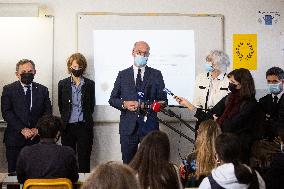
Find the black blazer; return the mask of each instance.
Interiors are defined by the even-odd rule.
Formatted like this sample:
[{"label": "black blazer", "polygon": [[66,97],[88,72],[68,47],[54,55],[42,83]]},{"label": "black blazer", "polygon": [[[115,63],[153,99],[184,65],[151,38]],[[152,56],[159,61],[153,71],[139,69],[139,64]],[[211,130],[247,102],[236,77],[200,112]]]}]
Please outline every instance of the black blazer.
[{"label": "black blazer", "polygon": [[[69,77],[59,81],[58,86],[58,102],[59,110],[61,115],[61,119],[62,119],[65,126],[66,126],[69,120],[71,115],[72,105],[72,92],[71,81],[71,77]],[[87,126],[92,127],[93,127],[93,119],[92,115],[94,111],[95,101],[95,85],[94,81],[91,80],[84,77],[84,84],[82,87],[81,91],[82,95],[81,99],[82,103],[83,118]]]},{"label": "black blazer", "polygon": [[40,84],[33,82],[32,85],[32,103],[31,116],[32,114],[30,125],[28,119],[29,110],[26,103],[24,90],[19,80],[8,85],[4,86],[1,99],[1,106],[2,114],[4,119],[7,123],[7,127],[4,134],[4,141],[7,146],[21,146],[25,145],[26,140],[22,134],[21,135],[21,130],[25,128],[32,128],[36,127],[37,122],[39,118],[46,114],[52,114],[51,101],[50,103],[48,88]]},{"label": "black blazer", "polygon": [[[259,104],[264,115],[263,115],[265,119],[265,131],[264,135],[269,137],[274,138],[276,135],[277,137],[277,128],[279,125],[284,125],[284,94],[282,95],[277,104],[278,105],[273,105],[273,101],[272,94],[267,94],[267,95],[259,99]],[[282,110],[280,111],[280,106],[282,106]]]},{"label": "black blazer", "polygon": [[35,178],[69,178],[72,182],[76,182],[78,179],[78,167],[75,154],[71,147],[58,145],[54,141],[50,141],[53,139],[49,139],[45,142],[41,141],[40,143],[29,146],[27,146],[22,149],[18,158],[16,170],[19,183],[24,183],[26,179]]},{"label": "black blazer", "polygon": [[[238,113],[229,119],[225,120],[222,124],[221,126],[222,132],[229,132],[237,134],[245,133],[249,133],[253,132],[258,113],[257,108],[257,102],[255,98],[252,98],[245,101],[240,105],[240,109]],[[225,110],[227,102],[228,95],[227,95],[220,100],[210,111],[206,113],[201,110],[203,109],[197,109],[195,116],[200,122],[205,121],[203,120],[213,119],[213,115],[216,114],[217,118],[221,116]]]},{"label": "black blazer", "polygon": [[259,99],[259,104],[260,104],[262,109],[265,113],[265,114],[269,115],[269,117],[273,122],[273,120],[277,120],[278,118],[279,108],[282,101],[283,104],[283,101],[284,95],[282,95],[278,102],[276,107],[273,106],[273,101],[272,94],[268,94],[263,97]]}]

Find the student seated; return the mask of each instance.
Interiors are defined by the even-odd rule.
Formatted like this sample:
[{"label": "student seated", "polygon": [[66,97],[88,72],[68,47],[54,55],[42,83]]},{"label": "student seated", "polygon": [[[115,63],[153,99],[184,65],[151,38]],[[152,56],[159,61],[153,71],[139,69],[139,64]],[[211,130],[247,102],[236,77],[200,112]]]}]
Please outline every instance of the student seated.
[{"label": "student seated", "polygon": [[166,133],[159,131],[153,131],[145,136],[141,143],[137,152],[134,157],[130,163],[130,167],[134,169],[138,176],[141,189],[178,189],[182,188],[178,173],[178,170],[176,166],[169,162],[170,154],[170,146],[169,139]]},{"label": "student seated", "polygon": [[105,164],[98,165],[88,178],[83,184],[84,185],[80,188],[83,189],[134,189],[138,189],[139,187],[138,182],[133,170],[128,166],[126,165],[115,162],[109,162]]},{"label": "student seated", "polygon": [[38,120],[37,127],[39,132],[40,138],[40,143],[29,146],[24,147],[21,151],[17,161],[17,165],[16,169],[18,181],[20,183],[24,183],[26,179],[39,178],[67,178],[74,182],[78,181],[78,168],[77,163],[73,149],[69,147],[57,145],[56,142],[59,136],[59,131],[62,127],[62,123],[60,118],[50,115],[46,115]]},{"label": "student seated", "polygon": [[279,189],[283,188],[284,174],[284,128],[280,127],[276,130],[278,130],[278,136],[280,143],[280,148],[281,152],[276,154],[273,156],[272,161],[270,167],[267,171],[265,178],[267,189]]},{"label": "student seated", "polygon": [[240,163],[240,155],[241,149],[239,139],[235,134],[229,133],[223,133],[218,136],[215,143],[216,157],[216,163],[220,165],[217,168],[213,169],[211,173],[208,177],[204,178],[199,187],[201,189],[213,189],[217,188],[220,189],[224,188],[233,189],[265,189],[265,184],[258,172],[248,167],[247,165]]},{"label": "student seated", "polygon": [[182,182],[185,187],[198,187],[203,178],[210,174],[211,170],[216,167],[215,158],[215,141],[217,137],[221,132],[220,128],[215,121],[211,120],[206,120],[201,123],[197,132],[197,138],[195,144],[195,148],[194,152],[188,155],[187,159],[183,160],[183,164],[180,168],[180,174]]}]

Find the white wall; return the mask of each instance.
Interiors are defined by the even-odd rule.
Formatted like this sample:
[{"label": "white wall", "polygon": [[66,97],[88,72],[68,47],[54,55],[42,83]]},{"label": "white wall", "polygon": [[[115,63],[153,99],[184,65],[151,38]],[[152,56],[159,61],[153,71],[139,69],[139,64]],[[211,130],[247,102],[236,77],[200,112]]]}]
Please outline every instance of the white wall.
[{"label": "white wall", "polygon": [[[54,111],[58,116],[57,97],[57,84],[59,80],[67,76],[66,65],[66,60],[69,55],[75,52],[77,47],[76,42],[76,14],[79,12],[115,12],[130,13],[148,12],[171,13],[188,13],[197,14],[201,13],[216,14],[223,14],[225,17],[225,50],[232,58],[232,34],[239,33],[258,33],[258,44],[266,40],[274,39],[277,34],[273,32],[273,28],[281,28],[284,32],[284,0],[193,0],[117,0],[26,0],[11,0],[9,1],[0,1],[3,3],[39,3],[41,7],[45,8],[47,14],[53,15],[55,23],[54,28],[55,35],[54,50],[54,73],[53,100]],[[265,71],[270,67],[274,65],[274,62],[279,62],[279,57],[273,44],[274,40],[266,44],[265,49],[258,49],[259,73],[261,77],[257,78],[256,86],[260,88],[264,88],[265,76]],[[95,162],[99,162],[110,159],[119,159],[119,149],[115,148],[109,148],[114,151],[109,151],[104,154],[100,154],[100,158],[96,158],[96,151],[102,147],[107,148],[113,146],[113,143],[101,143],[109,130],[104,128],[99,122],[95,131],[96,140],[95,141],[94,156]],[[281,16],[279,24],[269,29],[267,27],[261,26],[257,23],[257,15],[258,11],[279,11]],[[119,142],[117,133],[118,131],[117,124],[107,124],[116,132],[111,140],[117,146]],[[172,160],[177,162],[178,152],[172,152]],[[176,142],[177,135],[171,133],[172,141]],[[184,152],[186,148],[190,151],[192,145],[183,148]],[[173,143],[172,146],[178,146]],[[97,145],[101,145],[99,148]]]},{"label": "white wall", "polygon": [[[77,40],[76,13],[81,12],[130,12],[134,13],[139,12],[182,13],[190,13],[197,14],[201,13],[218,14],[223,14],[225,17],[225,50],[232,58],[232,34],[239,33],[258,33],[258,62],[259,66],[258,71],[253,72],[256,80],[256,88],[261,89],[265,88],[265,71],[277,62],[279,66],[279,59],[280,49],[273,45],[274,40],[280,35],[274,31],[278,32],[280,27],[284,31],[284,23],[283,19],[284,13],[284,0],[234,0],[177,0],[173,1],[169,0],[157,0],[153,1],[149,0],[109,0],[105,1],[91,0],[52,0],[30,1],[26,0],[14,2],[37,2],[42,6],[46,7],[46,13],[55,16],[55,29],[54,70],[54,89],[56,89],[58,81],[67,75],[65,62],[68,56],[77,50]],[[282,18],[278,24],[272,27],[268,27],[258,24],[258,11],[279,11]],[[57,91],[53,90],[54,102],[57,101]],[[55,112],[59,113],[55,102],[54,108]],[[264,49],[261,43],[266,43]],[[266,42],[271,39],[271,42]]]}]

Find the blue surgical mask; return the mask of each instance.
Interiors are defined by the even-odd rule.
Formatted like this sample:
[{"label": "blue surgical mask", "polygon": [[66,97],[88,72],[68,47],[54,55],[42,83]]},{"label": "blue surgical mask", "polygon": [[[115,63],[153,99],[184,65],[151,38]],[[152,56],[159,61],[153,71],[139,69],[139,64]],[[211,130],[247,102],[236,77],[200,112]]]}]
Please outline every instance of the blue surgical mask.
[{"label": "blue surgical mask", "polygon": [[268,88],[269,92],[274,94],[278,94],[283,90],[283,86],[282,82],[278,82],[280,83],[272,84],[268,84]]},{"label": "blue surgical mask", "polygon": [[206,72],[211,72],[215,69],[212,67],[213,66],[208,63],[205,63],[204,68]]},{"label": "blue surgical mask", "polygon": [[136,55],[134,59],[135,63],[138,67],[144,67],[147,63],[148,57],[145,57],[140,55]]}]

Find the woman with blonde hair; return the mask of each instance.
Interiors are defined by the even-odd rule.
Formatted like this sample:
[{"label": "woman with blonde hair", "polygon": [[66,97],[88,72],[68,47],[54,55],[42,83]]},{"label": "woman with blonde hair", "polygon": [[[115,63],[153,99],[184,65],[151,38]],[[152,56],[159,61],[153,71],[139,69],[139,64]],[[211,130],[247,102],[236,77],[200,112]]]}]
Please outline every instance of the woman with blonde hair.
[{"label": "woman with blonde hair", "polygon": [[138,189],[139,187],[138,182],[135,175],[133,170],[128,166],[117,162],[109,162],[104,164],[98,165],[81,187],[81,189],[134,189]]},{"label": "woman with blonde hair", "polygon": [[186,160],[183,161],[183,165],[180,167],[180,171],[182,182],[185,187],[197,187],[204,177],[205,177],[210,173],[212,169],[216,167],[215,160],[215,140],[220,133],[221,135],[221,130],[215,121],[211,120],[207,120],[202,122],[201,122],[200,126],[197,132],[198,133],[195,145],[195,149],[193,153],[189,154]]}]

